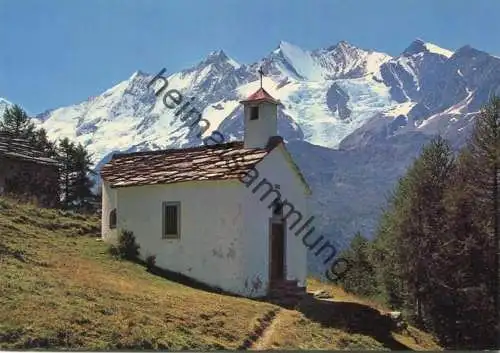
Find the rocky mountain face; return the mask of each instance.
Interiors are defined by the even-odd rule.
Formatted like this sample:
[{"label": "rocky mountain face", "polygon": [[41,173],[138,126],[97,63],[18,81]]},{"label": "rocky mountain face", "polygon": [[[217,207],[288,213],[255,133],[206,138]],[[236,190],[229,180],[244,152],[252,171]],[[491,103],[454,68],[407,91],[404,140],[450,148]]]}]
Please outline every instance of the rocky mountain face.
[{"label": "rocky mountain face", "polygon": [[[259,88],[257,69],[262,66],[266,74],[264,86],[268,92],[283,103],[278,119],[279,130],[312,187],[314,194],[314,211],[320,232],[340,246],[345,246],[352,235],[358,230],[369,236],[373,233],[386,196],[425,143],[436,134],[445,135],[457,149],[468,136],[474,116],[491,94],[500,94],[500,59],[467,45],[453,52],[416,39],[397,57],[361,49],[343,41],[329,48],[307,51],[285,42],[259,61],[251,64],[239,64],[222,51],[214,51],[194,67],[168,75],[169,88],[178,89],[211,124],[206,134],[218,129],[229,140],[241,139],[243,135],[242,108],[238,102]],[[200,144],[201,140],[153,92],[158,86],[147,87],[154,74],[137,71],[132,76],[93,99],[70,106],[46,111],[36,117],[38,124],[46,129],[51,138],[68,137],[85,145],[94,156],[97,169],[116,151],[131,151],[183,147]],[[312,270],[320,265],[312,263]]]}]

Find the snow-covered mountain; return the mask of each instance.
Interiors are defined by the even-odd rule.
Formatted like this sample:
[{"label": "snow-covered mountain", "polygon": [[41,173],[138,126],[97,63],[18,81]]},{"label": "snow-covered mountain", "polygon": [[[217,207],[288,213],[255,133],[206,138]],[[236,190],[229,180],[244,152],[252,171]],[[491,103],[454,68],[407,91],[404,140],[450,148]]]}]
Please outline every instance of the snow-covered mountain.
[{"label": "snow-covered mountain", "polygon": [[461,145],[467,137],[474,116],[491,95],[500,95],[500,58],[465,45],[453,53],[417,40],[410,45],[401,55],[383,64],[381,70],[384,81],[390,88],[391,98],[401,103],[383,115],[373,117],[362,127],[342,142],[343,148],[360,148],[360,143],[369,144],[376,139],[384,139],[395,134],[421,133],[429,135],[442,134],[457,146]]},{"label": "snow-covered mountain", "polygon": [[[211,52],[205,60],[194,67],[168,76],[169,87],[177,89],[188,96],[193,97],[204,118],[210,121],[212,130],[218,128],[233,138],[241,138],[242,128],[241,124],[242,112],[238,102],[257,89],[259,85],[257,71],[261,64],[267,74],[264,85],[269,92],[284,103],[284,107],[280,112],[280,130],[287,140],[303,140],[326,147],[334,148],[347,136],[375,114],[393,107],[397,102],[392,99],[388,88],[382,80],[380,69],[382,64],[390,60],[390,56],[381,53],[365,51],[343,41],[330,48],[309,52],[282,41],[277,49],[257,63],[241,66],[222,51]],[[88,146],[98,162],[112,151],[136,149],[178,147],[199,143],[194,136],[188,135],[188,128],[153,93],[147,86],[154,73],[148,74],[138,71],[128,79],[114,86],[94,99],[71,106],[48,111],[38,116],[51,137],[67,136]]]},{"label": "snow-covered mountain", "polygon": [[[242,111],[239,101],[255,91],[259,85],[258,68],[262,66],[265,73],[264,88],[284,104],[279,111],[279,132],[285,139],[313,188],[316,218],[322,220],[321,230],[341,244],[358,229],[369,235],[374,228],[384,196],[427,140],[437,133],[447,136],[456,147],[464,142],[475,114],[490,95],[500,93],[500,59],[466,45],[454,52],[417,39],[396,57],[378,52],[361,49],[343,41],[331,47],[308,51],[284,41],[258,62],[246,64],[238,63],[221,50],[213,52],[195,66],[182,71],[168,74],[169,88],[180,90],[211,124],[207,134],[216,129],[231,139],[241,139],[243,134]],[[107,160],[112,152],[179,147],[200,144],[200,140],[154,93],[154,87],[147,86],[156,73],[138,71],[95,98],[70,106],[47,111],[35,117],[52,138],[68,137],[85,145],[94,156],[97,167]]]},{"label": "snow-covered mountain", "polygon": [[1,97],[0,98],[0,120],[6,108],[7,108],[13,105],[14,104],[5,99]]},{"label": "snow-covered mountain", "polygon": [[[214,51],[196,66],[168,75],[169,86],[194,99],[194,104],[211,124],[210,130],[218,129],[234,139],[242,138],[242,110],[238,102],[257,89],[259,84],[257,70],[261,65],[266,73],[264,86],[274,96],[284,103],[279,119],[280,133],[289,141],[298,140],[329,148],[337,148],[343,140],[357,130],[375,123],[389,129],[422,131],[429,134],[449,130],[450,124],[468,125],[469,120],[452,119],[457,114],[473,115],[488,95],[497,89],[498,77],[494,75],[499,66],[498,58],[469,47],[460,48],[456,53],[417,39],[396,58],[386,54],[363,50],[343,41],[329,48],[308,51],[283,41],[278,47],[261,60],[251,64],[240,64],[221,51]],[[98,162],[111,152],[118,151],[178,147],[201,143],[174,114],[174,110],[167,108],[147,85],[155,74],[137,71],[128,78],[94,98],[75,105],[48,111],[37,116],[51,137],[69,137],[86,145]]]}]

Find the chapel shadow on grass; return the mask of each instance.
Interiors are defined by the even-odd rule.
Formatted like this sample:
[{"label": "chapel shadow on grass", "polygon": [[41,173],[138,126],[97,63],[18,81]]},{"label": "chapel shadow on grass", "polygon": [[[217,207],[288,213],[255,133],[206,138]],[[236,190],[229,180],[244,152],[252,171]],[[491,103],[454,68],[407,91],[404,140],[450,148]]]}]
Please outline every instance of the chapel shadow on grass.
[{"label": "chapel shadow on grass", "polygon": [[[167,280],[181,284],[192,288],[201,290],[217,294],[235,297],[243,297],[238,295],[228,292],[216,287],[213,287],[205,283],[196,280],[190,277],[177,272],[172,271],[164,269],[155,266],[147,268],[147,272]],[[147,267],[147,265],[144,261],[140,260],[136,260],[136,262]]]},{"label": "chapel shadow on grass", "polygon": [[[177,272],[172,271],[160,268],[156,266],[150,266],[143,260],[136,259],[132,261],[146,267],[146,271],[149,273],[167,280],[190,287],[194,289],[202,290],[207,292],[238,298],[243,298],[249,300],[268,303],[273,305],[280,306],[279,304],[271,301],[268,296],[254,297],[247,297],[226,291],[220,288],[211,286],[205,283],[196,280],[190,277]],[[289,308],[287,305],[285,308]]]},{"label": "chapel shadow on grass", "polygon": [[387,348],[394,350],[412,350],[409,347],[401,343],[392,337],[391,333],[392,323],[390,318],[381,314],[378,310],[374,309],[369,306],[352,302],[338,302],[322,300],[313,297],[309,297],[304,299],[296,309],[309,319],[325,326],[334,328],[355,334],[360,334],[369,336],[381,343]]}]

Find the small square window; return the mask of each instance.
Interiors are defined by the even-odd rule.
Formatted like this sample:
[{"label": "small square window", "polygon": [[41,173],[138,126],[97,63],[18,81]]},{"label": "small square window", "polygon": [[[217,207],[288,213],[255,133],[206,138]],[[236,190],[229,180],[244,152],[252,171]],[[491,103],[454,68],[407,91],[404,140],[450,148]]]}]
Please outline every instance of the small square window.
[{"label": "small square window", "polygon": [[163,224],[162,239],[180,239],[180,202],[163,202]]},{"label": "small square window", "polygon": [[255,107],[250,107],[250,120],[257,120],[259,117],[259,107],[257,106],[253,106]]}]

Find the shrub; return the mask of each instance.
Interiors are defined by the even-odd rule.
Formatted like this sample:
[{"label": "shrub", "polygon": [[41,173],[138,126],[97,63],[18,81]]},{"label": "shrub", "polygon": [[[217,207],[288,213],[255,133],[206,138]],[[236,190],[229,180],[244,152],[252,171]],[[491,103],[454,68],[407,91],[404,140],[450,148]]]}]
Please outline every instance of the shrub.
[{"label": "shrub", "polygon": [[139,254],[139,250],[140,246],[135,242],[135,237],[132,231],[122,230],[118,237],[118,245],[112,245],[109,250],[111,254],[119,257],[123,259],[132,260],[136,260]]},{"label": "shrub", "polygon": [[108,253],[113,256],[115,257],[119,257],[120,256],[117,245],[111,244],[108,249]]},{"label": "shrub", "polygon": [[146,266],[148,271],[150,271],[154,269],[156,264],[156,256],[154,255],[148,255],[146,259]]}]

